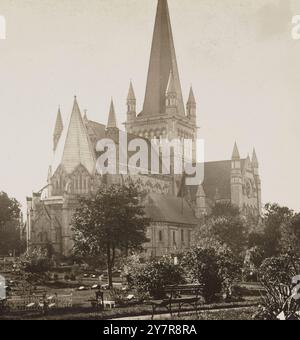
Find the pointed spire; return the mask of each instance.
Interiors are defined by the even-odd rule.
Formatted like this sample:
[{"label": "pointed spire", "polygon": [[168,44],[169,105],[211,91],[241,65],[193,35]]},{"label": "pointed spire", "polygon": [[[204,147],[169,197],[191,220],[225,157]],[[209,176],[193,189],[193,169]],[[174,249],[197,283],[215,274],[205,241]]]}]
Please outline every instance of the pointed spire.
[{"label": "pointed spire", "polygon": [[254,168],[258,168],[259,166],[258,160],[255,148],[253,149],[252,160],[252,164]]},{"label": "pointed spire", "polygon": [[113,99],[111,99],[110,109],[109,114],[107,126],[107,128],[117,128],[117,123],[115,111]]},{"label": "pointed spire", "polygon": [[130,101],[136,101],[135,93],[134,92],[132,81],[130,81],[130,85],[127,99],[128,103]]},{"label": "pointed spire", "polygon": [[177,95],[175,85],[174,78],[172,70],[170,72],[168,83],[166,90],[166,95],[175,95],[175,96]]},{"label": "pointed spire", "polygon": [[84,111],[84,116],[83,117],[84,121],[88,122],[86,121],[88,121],[87,110],[86,108]]},{"label": "pointed spire", "polygon": [[63,124],[61,112],[60,108],[59,106],[58,111],[55,126],[53,136],[53,146],[54,150],[56,149],[57,145],[63,131]]},{"label": "pointed spire", "polygon": [[197,115],[196,111],[197,109],[196,102],[192,86],[191,86],[189,94],[189,96],[187,104],[187,116],[191,119],[194,124],[196,124]]},{"label": "pointed spire", "polygon": [[251,161],[249,153],[248,152],[245,164],[245,168],[248,169],[251,167]]},{"label": "pointed spire", "polygon": [[75,95],[74,102],[69,125],[67,133],[65,137],[62,156],[61,163],[67,173],[71,173],[80,165],[84,166],[91,175],[94,171],[95,163],[95,155],[88,136],[79,107],[76,96]]},{"label": "pointed spire", "polygon": [[236,141],[235,143],[232,156],[232,160],[240,160],[240,156],[238,148]]},{"label": "pointed spire", "polygon": [[171,69],[174,79],[174,88],[176,92],[178,100],[178,113],[185,116],[185,111],[177,63],[170,18],[167,0],[158,0],[157,12],[156,17],[152,45],[149,67],[146,90],[145,99],[142,114],[147,115],[155,115],[164,114],[166,110],[166,105],[165,96]]},{"label": "pointed spire", "polygon": [[187,103],[190,104],[196,104],[196,102],[192,86],[191,85],[190,89],[188,101]]},{"label": "pointed spire", "polygon": [[135,119],[136,115],[136,99],[132,83],[132,81],[130,81],[129,92],[128,91],[127,102],[127,121],[131,121]]},{"label": "pointed spire", "polygon": [[55,125],[54,134],[55,135],[60,135],[62,133],[63,129],[63,124],[61,112],[60,108],[59,106],[58,111]]}]

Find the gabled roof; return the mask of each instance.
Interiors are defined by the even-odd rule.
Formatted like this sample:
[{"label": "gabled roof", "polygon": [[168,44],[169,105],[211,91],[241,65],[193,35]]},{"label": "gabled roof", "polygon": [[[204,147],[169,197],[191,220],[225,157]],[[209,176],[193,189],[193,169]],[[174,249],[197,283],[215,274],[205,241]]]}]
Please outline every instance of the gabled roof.
[{"label": "gabled roof", "polygon": [[152,45],[149,67],[144,105],[141,115],[155,115],[164,114],[166,110],[165,96],[171,70],[174,78],[174,86],[177,94],[178,104],[178,113],[185,116],[185,111],[177,63],[170,18],[167,0],[158,0],[157,12],[156,17]]},{"label": "gabled roof", "polygon": [[185,199],[177,197],[160,195],[152,193],[148,195],[148,201],[145,207],[146,215],[154,221],[157,222],[163,222],[168,223],[196,225],[198,222],[191,207],[188,204]]},{"label": "gabled roof", "polygon": [[[218,199],[225,200],[231,199],[231,160],[226,160],[222,161],[208,162],[204,163],[204,180],[202,184],[203,189],[206,197],[211,200],[215,200],[217,192]],[[179,195],[182,195],[182,190],[184,190],[183,195],[189,194],[194,202],[195,201],[199,190],[199,185],[191,186],[186,186],[184,181],[183,186],[184,189],[181,189]],[[244,171],[246,164],[246,159],[241,159],[241,170]]]}]

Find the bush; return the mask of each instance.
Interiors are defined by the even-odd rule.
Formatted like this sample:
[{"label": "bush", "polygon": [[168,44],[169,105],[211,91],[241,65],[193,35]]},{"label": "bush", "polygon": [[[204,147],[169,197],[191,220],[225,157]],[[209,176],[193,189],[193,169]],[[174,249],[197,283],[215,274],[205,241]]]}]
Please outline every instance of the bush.
[{"label": "bush", "polygon": [[293,277],[300,274],[300,265],[299,260],[294,258],[289,255],[281,255],[283,256],[269,258],[264,261],[259,269],[259,279],[262,284],[269,284],[270,282],[282,284],[290,284]]},{"label": "bush", "polygon": [[235,295],[232,288],[235,280],[241,278],[241,269],[242,265],[240,259],[236,257],[228,247],[221,247],[217,252],[217,262],[219,269],[219,275],[221,279],[222,283],[222,291],[226,299],[230,298]]},{"label": "bush", "polygon": [[296,286],[296,282],[292,283],[292,281],[300,272],[299,260],[294,258],[289,255],[282,255],[284,256],[270,258],[266,259],[261,266],[259,270],[259,278],[265,290],[265,292],[262,297],[262,303],[257,314],[255,316],[256,319],[271,320],[275,320],[279,318],[279,316],[289,320],[291,320],[299,318],[298,313],[300,309],[299,300],[295,300],[293,290]]},{"label": "bush", "polygon": [[208,303],[212,302],[216,299],[216,295],[223,292],[225,298],[227,299],[232,297],[233,293],[232,288],[234,280],[240,275],[240,263],[229,248],[224,246],[217,250],[213,247],[203,247],[205,246],[192,249],[182,255],[182,265],[190,282],[197,282],[203,285],[203,294],[205,299]]},{"label": "bush", "polygon": [[180,266],[174,264],[174,259],[170,256],[165,256],[158,259],[154,259],[142,265],[136,258],[131,259],[126,266],[125,273],[130,288],[134,288],[137,292],[139,296],[145,298],[146,296],[150,296],[154,298],[162,298],[163,287],[167,285],[179,284],[184,282],[183,272]]},{"label": "bush", "polygon": [[222,280],[220,275],[218,261],[218,257],[216,251],[212,248],[202,248],[198,247],[187,252],[183,255],[182,260],[182,265],[185,269],[191,282],[196,282],[203,285],[203,296],[207,302],[211,302],[215,300],[216,294],[221,292],[222,288]]}]

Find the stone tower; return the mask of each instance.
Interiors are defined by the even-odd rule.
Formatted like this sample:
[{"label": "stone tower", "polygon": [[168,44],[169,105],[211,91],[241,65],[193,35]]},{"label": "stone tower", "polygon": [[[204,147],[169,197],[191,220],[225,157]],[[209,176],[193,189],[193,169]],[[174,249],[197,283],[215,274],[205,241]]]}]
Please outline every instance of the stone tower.
[{"label": "stone tower", "polygon": [[254,172],[255,181],[257,189],[257,203],[259,211],[261,211],[262,207],[261,196],[261,181],[259,173],[259,165],[258,160],[255,149],[253,149],[252,162],[252,164]]},{"label": "stone tower", "polygon": [[235,143],[231,161],[231,203],[239,207],[240,208],[242,208],[243,204],[243,192],[242,171],[241,160],[237,144],[238,143]]},{"label": "stone tower", "polygon": [[170,18],[167,0],[158,0],[157,12],[156,16],[148,74],[145,97],[142,111],[137,116],[135,112],[136,105],[136,101],[131,84],[127,103],[128,109],[126,125],[127,132],[150,139],[157,138],[167,138],[171,140],[175,138],[195,140],[197,136],[196,117],[196,104],[194,94],[190,92],[190,98],[187,105],[188,113],[186,114],[183,98],[174,44]]}]

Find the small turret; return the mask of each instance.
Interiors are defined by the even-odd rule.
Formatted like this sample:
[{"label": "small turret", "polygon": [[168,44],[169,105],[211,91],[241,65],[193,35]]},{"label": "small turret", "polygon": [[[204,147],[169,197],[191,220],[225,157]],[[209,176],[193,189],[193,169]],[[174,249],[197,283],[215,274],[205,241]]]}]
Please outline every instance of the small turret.
[{"label": "small turret", "polygon": [[60,107],[59,106],[58,111],[55,126],[53,136],[53,150],[55,151],[57,147],[57,145],[62,134],[63,130],[63,124]]},{"label": "small turret", "polygon": [[193,89],[191,86],[189,96],[187,104],[187,115],[189,119],[196,123],[196,118],[197,112],[196,114],[197,107],[195,98],[193,90]]},{"label": "small turret", "polygon": [[262,191],[261,190],[261,181],[259,173],[259,164],[257,156],[256,151],[257,150],[253,149],[252,160],[252,164],[254,172],[254,174],[257,190],[257,196],[258,204],[259,214],[261,214],[262,205],[261,196]]},{"label": "small turret", "polygon": [[175,86],[174,77],[172,72],[171,70],[169,77],[169,79],[166,91],[166,113],[176,113],[177,111],[177,94]]},{"label": "small turret", "polygon": [[136,99],[132,83],[131,81],[130,84],[127,100],[127,121],[131,121],[135,119],[136,117]]},{"label": "small turret", "polygon": [[231,169],[231,202],[232,204],[237,206],[242,209],[243,203],[243,193],[242,178],[241,165],[241,161],[237,143],[235,143],[232,156]]},{"label": "small turret", "polygon": [[117,128],[117,121],[115,111],[113,99],[111,101],[109,113],[107,127],[107,129],[112,129]]},{"label": "small turret", "polygon": [[257,157],[255,148],[253,149],[252,160],[252,165],[254,169],[258,169],[259,167],[259,165]]}]

